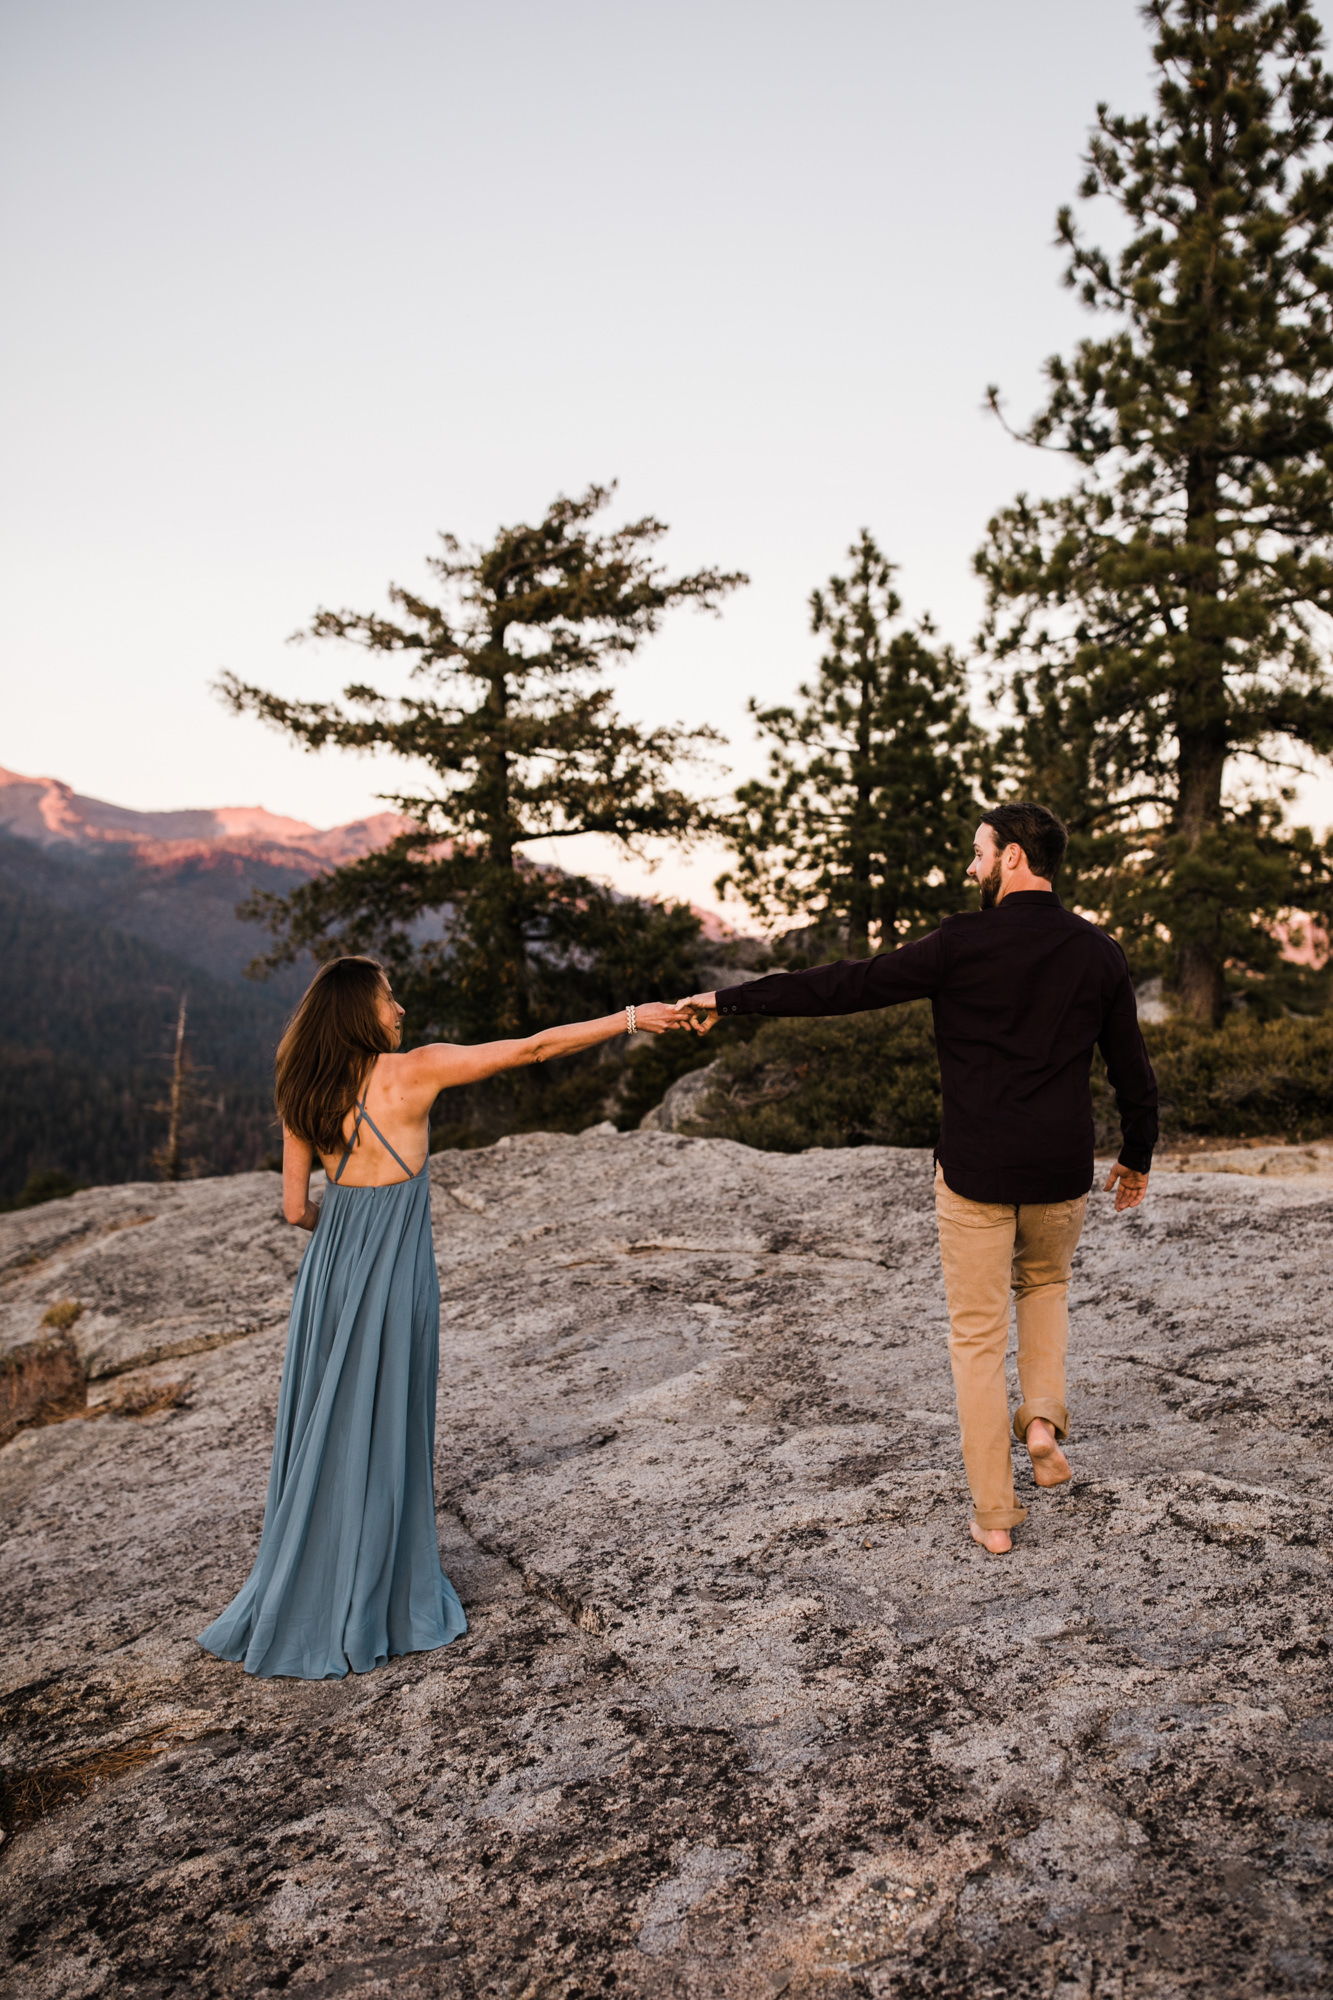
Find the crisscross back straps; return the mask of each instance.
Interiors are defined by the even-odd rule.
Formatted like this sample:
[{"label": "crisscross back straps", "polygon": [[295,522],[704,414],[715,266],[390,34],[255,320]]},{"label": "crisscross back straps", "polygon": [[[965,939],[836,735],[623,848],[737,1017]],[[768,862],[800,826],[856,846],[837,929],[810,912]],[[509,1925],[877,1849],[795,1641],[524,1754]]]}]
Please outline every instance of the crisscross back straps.
[{"label": "crisscross back straps", "polygon": [[352,1132],[346,1143],[344,1152],[333,1177],[333,1184],[337,1185],[354,1148],[358,1142],[360,1126],[364,1119],[368,1122],[366,1107],[370,1084],[378,1058],[376,1056],[367,1075],[362,1097],[356,1108],[356,1114]]},{"label": "crisscross back straps", "polygon": [[381,1131],[366,1109],[370,1084],[376,1063],[372,1063],[371,1070],[368,1074],[362,1098],[356,1108],[356,1115],[352,1133],[346,1143],[345,1149],[333,1178],[333,1184],[338,1185],[348,1160],[359,1138],[360,1128],[363,1122],[367,1125],[398,1164],[409,1180],[417,1177]]},{"label": "crisscross back straps", "polygon": [[364,1122],[375,1134],[385,1148],[392,1156],[409,1179],[416,1178],[415,1173],[410,1169],[367,1112],[363,1112]]}]

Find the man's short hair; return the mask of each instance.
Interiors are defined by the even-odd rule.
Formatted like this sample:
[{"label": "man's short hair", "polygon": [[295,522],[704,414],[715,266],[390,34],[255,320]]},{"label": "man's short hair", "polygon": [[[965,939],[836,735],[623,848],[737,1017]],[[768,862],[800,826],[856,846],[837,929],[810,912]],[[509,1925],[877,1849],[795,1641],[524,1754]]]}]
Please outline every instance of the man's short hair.
[{"label": "man's short hair", "polygon": [[1068,831],[1058,817],[1043,806],[1028,801],[1003,804],[981,814],[981,823],[990,826],[997,849],[1001,851],[1013,843],[1019,845],[1033,873],[1044,880],[1053,882],[1063,861],[1068,843]]}]

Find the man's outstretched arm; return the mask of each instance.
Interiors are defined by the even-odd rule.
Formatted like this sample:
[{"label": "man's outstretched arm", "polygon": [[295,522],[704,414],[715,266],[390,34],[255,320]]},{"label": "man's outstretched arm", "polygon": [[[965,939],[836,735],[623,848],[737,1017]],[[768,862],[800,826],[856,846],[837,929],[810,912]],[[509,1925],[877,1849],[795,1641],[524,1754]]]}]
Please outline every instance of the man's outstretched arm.
[{"label": "man's outstretched arm", "polygon": [[690,1011],[690,1024],[699,1033],[707,1033],[719,1017],[755,1014],[770,1017],[822,1017],[868,1011],[936,994],[942,974],[942,936],[938,930],[917,941],[868,959],[836,962],[804,971],[769,974],[740,986],[697,995],[678,1004]]}]

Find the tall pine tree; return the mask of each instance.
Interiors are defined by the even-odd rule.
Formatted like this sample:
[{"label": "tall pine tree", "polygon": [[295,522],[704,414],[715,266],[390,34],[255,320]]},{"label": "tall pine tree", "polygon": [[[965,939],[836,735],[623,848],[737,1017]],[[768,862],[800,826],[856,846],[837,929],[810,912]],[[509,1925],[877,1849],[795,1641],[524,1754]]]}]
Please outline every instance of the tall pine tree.
[{"label": "tall pine tree", "polygon": [[429,565],[441,589],[431,597],[393,586],[388,596],[400,616],[320,610],[305,637],[352,642],[372,655],[410,659],[412,690],[394,699],[361,682],[344,688],[344,704],[289,701],[227,675],[220,689],[234,710],[257,714],[310,748],[382,749],[429,769],[430,790],[385,794],[415,825],[388,847],[300,886],[287,897],[257,896],[242,912],[267,922],[277,938],[266,964],[366,950],[381,954],[418,1031],[479,1038],[526,1032],[559,1016],[673,988],[686,976],[697,921],[688,910],[617,897],[598,885],[528,857],[528,846],[590,833],[608,835],[631,851],[650,836],[688,840],[712,823],[705,808],[680,786],[676,773],[716,737],[709,729],[640,728],[619,716],[604,678],[609,668],[635,653],[669,608],[686,602],[713,609],[745,577],[709,570],[671,579],[652,559],[665,527],[650,517],[601,534],[590,525],[612,492],[594,485],[579,499],[558,498],[538,524],[503,528],[487,548],[465,549],[450,535]]},{"label": "tall pine tree", "polygon": [[749,707],[763,736],[770,740],[769,777],[739,786],[729,839],[738,860],[717,886],[737,891],[764,920],[800,914],[843,937],[852,956],[890,947],[957,906],[964,830],[976,809],[967,772],[976,737],[966,708],[964,674],[950,650],[933,648],[929,623],[914,631],[901,624],[902,603],[892,584],[895,569],[865,529],[849,550],[850,568],[811,596],[811,630],[825,642],[815,683],[799,687],[799,706]]},{"label": "tall pine tree", "polygon": [[1272,918],[1286,905],[1308,906],[1327,895],[1327,865],[1307,834],[1282,831],[1282,787],[1305,755],[1333,752],[1333,696],[1324,653],[1333,596],[1333,265],[1331,261],[1333,88],[1320,60],[1321,26],[1306,0],[1152,0],[1141,10],[1154,33],[1157,113],[1132,120],[1100,107],[1080,195],[1110,197],[1130,223],[1130,239],[1114,259],[1084,241],[1068,208],[1058,216],[1071,285],[1112,327],[1049,364],[1050,398],[1026,435],[1084,468],[1071,493],[1052,501],[1019,500],[993,521],[976,564],[989,589],[987,642],[1013,701],[1023,787],[1070,817],[1080,896],[1144,939],[1166,940],[1181,1012],[1201,1022],[1221,1018],[1228,962],[1258,970],[1273,961]]}]

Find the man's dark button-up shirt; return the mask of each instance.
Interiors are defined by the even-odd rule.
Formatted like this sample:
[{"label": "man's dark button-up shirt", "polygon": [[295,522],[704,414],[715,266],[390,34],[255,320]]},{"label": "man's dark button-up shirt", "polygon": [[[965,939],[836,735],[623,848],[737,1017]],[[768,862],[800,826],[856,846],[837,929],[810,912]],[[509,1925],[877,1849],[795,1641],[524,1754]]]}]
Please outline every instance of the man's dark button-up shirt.
[{"label": "man's dark button-up shirt", "polygon": [[1119,1109],[1123,1139],[1119,1160],[1134,1171],[1148,1172],[1158,1132],[1156,1083],[1138,1025],[1135,998],[1124,954],[1113,938],[1063,907],[1053,892],[1013,891],[991,909],[953,916],[929,936],[874,958],[767,976],[717,994],[720,1015],[823,1016],[849,1014],[922,998],[931,999],[944,1101],[938,1158],[947,1184],[959,1196],[981,1202],[1055,1202],[1088,1192],[1093,1178],[1094,1133],[1089,1078],[1093,1047],[1101,1048]]}]

